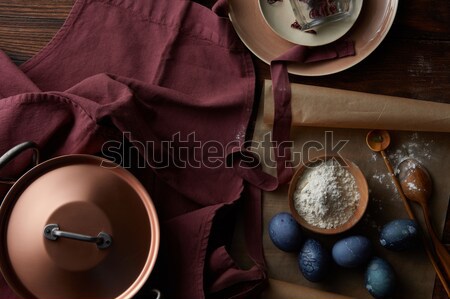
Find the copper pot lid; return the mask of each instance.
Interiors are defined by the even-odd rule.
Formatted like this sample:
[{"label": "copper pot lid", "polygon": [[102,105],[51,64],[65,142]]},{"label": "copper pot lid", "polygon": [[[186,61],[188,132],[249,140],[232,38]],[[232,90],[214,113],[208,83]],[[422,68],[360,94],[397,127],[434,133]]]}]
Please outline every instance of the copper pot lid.
[{"label": "copper pot lid", "polygon": [[9,285],[23,298],[128,298],[133,296],[145,282],[154,266],[159,246],[159,226],[155,209],[150,197],[145,189],[133,175],[118,165],[98,157],[86,155],[69,155],[52,159],[38,165],[21,177],[8,192],[0,209],[1,251],[0,264],[2,272]]}]

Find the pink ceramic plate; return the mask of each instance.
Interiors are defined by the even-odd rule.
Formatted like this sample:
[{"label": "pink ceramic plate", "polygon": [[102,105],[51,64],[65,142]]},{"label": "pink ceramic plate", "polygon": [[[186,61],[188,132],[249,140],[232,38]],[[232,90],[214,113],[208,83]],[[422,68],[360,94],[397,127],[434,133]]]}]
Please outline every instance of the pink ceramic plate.
[{"label": "pink ceramic plate", "polygon": [[[318,76],[336,73],[344,70],[360,62],[376,49],[388,32],[393,22],[397,10],[398,0],[365,0],[359,18],[347,35],[355,41],[355,45],[356,55],[340,59],[306,64],[291,64],[288,68],[289,72],[293,74],[307,76]],[[246,46],[259,58],[269,64],[271,60],[279,56],[295,45],[277,35],[266,23],[260,11],[259,7],[258,0],[229,0],[229,16],[237,33]]]}]

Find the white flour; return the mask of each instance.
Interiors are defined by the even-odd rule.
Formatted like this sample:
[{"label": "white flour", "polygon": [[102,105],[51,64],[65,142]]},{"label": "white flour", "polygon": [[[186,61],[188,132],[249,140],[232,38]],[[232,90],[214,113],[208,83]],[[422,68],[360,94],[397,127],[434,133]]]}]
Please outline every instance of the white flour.
[{"label": "white flour", "polygon": [[334,228],[343,224],[352,216],[356,209],[360,196],[357,187],[355,179],[350,172],[333,159],[331,159],[315,167],[306,170],[298,183],[294,196],[295,207],[300,216],[310,224],[317,227],[324,228]]},{"label": "white flour", "polygon": [[[395,167],[406,158],[411,158],[416,160],[425,165],[434,158],[431,155],[433,146],[436,142],[425,135],[421,135],[416,132],[414,132],[407,135],[403,143],[396,147],[388,148],[387,151],[390,162],[393,166],[397,175],[399,170]],[[383,185],[383,188],[397,192],[394,184],[392,178],[383,165],[381,168],[374,171],[373,174],[368,176],[369,181],[369,185],[377,184],[378,185]],[[379,153],[373,153],[371,158],[375,163],[378,159],[382,159]],[[393,200],[399,200],[395,196],[390,199]]]}]

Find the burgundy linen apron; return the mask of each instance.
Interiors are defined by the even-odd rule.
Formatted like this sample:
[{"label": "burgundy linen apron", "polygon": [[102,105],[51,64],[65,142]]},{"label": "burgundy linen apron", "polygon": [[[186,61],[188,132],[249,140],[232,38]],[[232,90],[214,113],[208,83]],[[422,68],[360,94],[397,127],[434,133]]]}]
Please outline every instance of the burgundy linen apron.
[{"label": "burgundy linen apron", "polygon": [[[265,280],[259,234],[249,241],[255,249],[250,250],[256,265],[249,270],[239,269],[227,252],[233,227],[236,201],[251,194],[255,201],[244,201],[253,212],[247,220],[258,229],[261,221],[259,195],[256,190],[244,188],[244,181],[227,162],[232,153],[237,152],[243,147],[253,105],[255,76],[250,56],[234,32],[228,19],[219,17],[214,12],[193,2],[181,0],[161,1],[133,0],[77,0],[63,26],[48,45],[34,57],[19,67],[15,66],[4,53],[0,53],[0,154],[22,141],[33,140],[40,146],[44,159],[60,155],[74,153],[102,154],[132,170],[147,188],[155,203],[161,223],[162,244],[157,265],[148,282],[147,286],[160,288],[167,298],[238,298],[247,296]],[[26,165],[26,158],[17,161],[7,169],[2,169],[1,176],[18,177]],[[0,285],[0,298],[15,298],[2,279]],[[145,287],[139,296],[145,297]],[[1,197],[7,191],[3,187]]]},{"label": "burgundy linen apron", "polygon": [[[255,298],[266,278],[261,237],[261,190],[273,190],[290,179],[292,172],[289,166],[289,149],[282,146],[289,138],[291,117],[290,104],[290,88],[286,66],[289,61],[308,62],[354,55],[353,42],[344,40],[319,48],[295,47],[271,63],[276,108],[272,140],[276,143],[277,177],[263,173],[256,157],[246,150],[245,138],[253,107],[255,76],[250,56],[235,34],[228,20],[195,3],[183,0],[160,1],[132,0],[77,0],[64,25],[47,46],[18,69],[4,53],[0,52],[0,154],[21,142],[31,140],[39,144],[45,158],[72,153],[100,154],[133,171],[147,188],[155,203],[161,223],[162,243],[157,265],[146,286],[160,288],[167,298]],[[255,265],[249,270],[240,269],[227,252],[232,237],[236,208],[245,208],[245,230],[247,250]],[[8,169],[2,169],[2,175],[18,176],[24,169],[26,161],[18,161]],[[4,281],[0,279],[0,298],[16,298]],[[226,0],[219,0],[213,10],[226,16]],[[147,297],[146,287],[135,297]],[[0,185],[1,197],[8,190]]]}]

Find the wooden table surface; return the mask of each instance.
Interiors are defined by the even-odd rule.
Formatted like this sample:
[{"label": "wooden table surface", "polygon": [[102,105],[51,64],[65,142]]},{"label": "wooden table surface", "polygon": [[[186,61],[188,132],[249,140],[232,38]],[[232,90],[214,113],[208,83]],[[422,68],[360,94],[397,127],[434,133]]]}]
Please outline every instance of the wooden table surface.
[{"label": "wooden table surface", "polygon": [[[450,2],[446,0],[415,0],[411,1],[399,1],[398,11],[393,26],[382,44],[367,58],[352,68],[336,74],[318,77],[311,77],[289,76],[292,82],[379,94],[398,96],[431,101],[450,103]],[[0,5],[0,49],[7,53],[15,63],[20,64],[28,59],[45,46],[55,33],[62,25],[69,11],[73,4],[73,0],[1,0]],[[262,80],[270,78],[270,73],[267,65],[254,57],[257,77],[257,87],[261,86]],[[436,281],[433,298],[438,299],[447,297],[439,281]],[[447,217],[443,239],[445,243],[450,243],[450,217]],[[211,7],[215,0],[196,0],[201,4]]]}]

